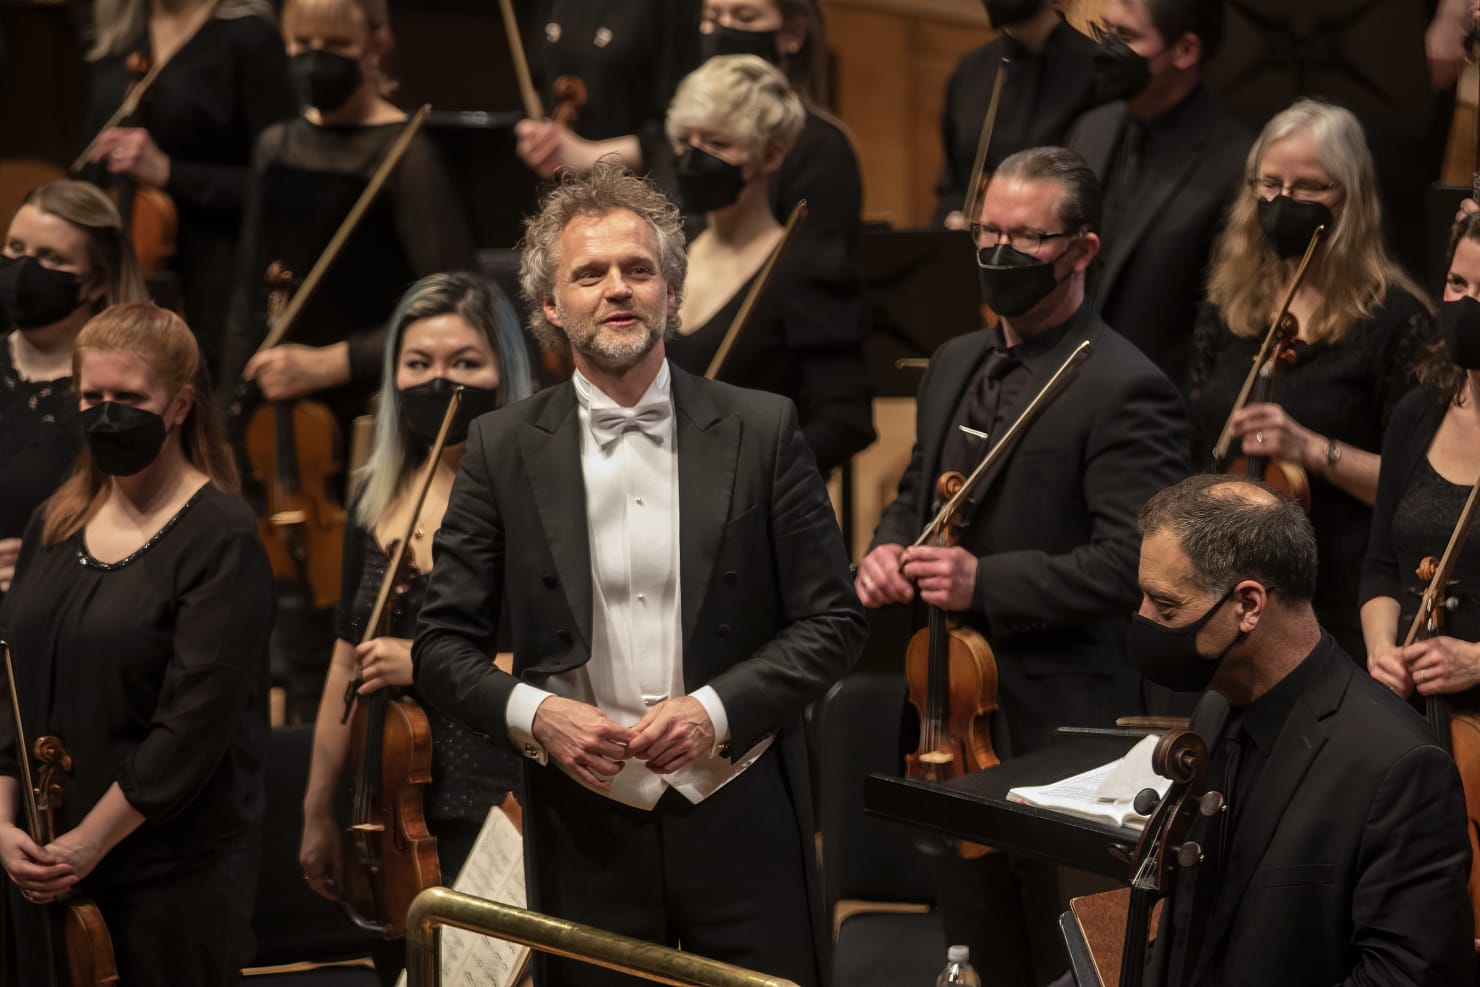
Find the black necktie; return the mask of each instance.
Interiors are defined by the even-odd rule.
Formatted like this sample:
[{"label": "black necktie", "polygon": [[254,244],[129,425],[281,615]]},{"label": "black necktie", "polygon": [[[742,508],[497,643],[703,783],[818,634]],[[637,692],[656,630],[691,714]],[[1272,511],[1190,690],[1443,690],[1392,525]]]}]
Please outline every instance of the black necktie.
[{"label": "black necktie", "polygon": [[[954,418],[950,433],[945,437],[942,454],[942,467],[970,474],[986,453],[993,436],[998,412],[1001,404],[1003,379],[1021,363],[1010,351],[992,348],[988,352],[982,367],[976,378],[976,384],[966,396],[962,407]],[[986,439],[962,432],[961,424],[986,435]]]}]

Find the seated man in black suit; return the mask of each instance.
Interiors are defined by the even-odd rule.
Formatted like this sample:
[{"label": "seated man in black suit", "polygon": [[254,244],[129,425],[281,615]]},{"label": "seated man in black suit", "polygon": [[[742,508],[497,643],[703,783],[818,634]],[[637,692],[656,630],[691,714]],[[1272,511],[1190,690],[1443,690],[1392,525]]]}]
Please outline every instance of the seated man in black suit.
[{"label": "seated man in black suit", "polygon": [[[565,176],[527,225],[520,277],[536,334],[546,346],[570,346],[574,379],[474,421],[435,545],[435,561],[412,652],[420,693],[485,735],[508,738],[527,755],[525,837],[530,907],[586,924],[670,945],[818,987],[828,927],[821,918],[801,711],[848,671],[867,629],[851,587],[841,534],[790,400],[690,376],[665,360],[664,336],[676,329],[686,268],[679,211],[649,182],[600,161],[586,177]],[[631,984],[636,980],[573,961],[551,959],[539,981],[543,987]],[[503,599],[514,644],[513,676],[490,660]]]},{"label": "seated man in black suit", "polygon": [[1147,983],[1161,987],[1262,987],[1273,984],[1469,985],[1475,970],[1465,806],[1454,764],[1419,716],[1359,668],[1321,628],[1310,605],[1316,579],[1316,543],[1309,521],[1297,505],[1259,483],[1201,474],[1157,494],[1141,510],[1140,583],[1144,597],[1129,640],[1133,660],[1147,677],[1186,691],[1211,690],[1199,704],[1191,725],[1214,745],[1209,787],[1225,795],[1225,812],[1195,824],[1188,837],[1203,848],[1203,862],[1178,874],[1173,900],[1163,911]]},{"label": "seated man in black suit", "polygon": [[[976,237],[984,300],[1003,317],[998,325],[953,339],[934,355],[920,385],[915,447],[896,501],[887,508],[854,583],[865,607],[921,600],[954,613],[987,637],[997,655],[1001,708],[991,732],[999,756],[1021,755],[1048,744],[1057,725],[1108,725],[1140,708],[1139,683],[1122,650],[1128,614],[1135,604],[1136,512],[1149,495],[1187,475],[1186,418],[1176,389],[1144,355],[1102,322],[1085,299],[1085,274],[1099,247],[1100,187],[1082,158],[1062,148],[1034,148],[1011,156],[997,169],[986,190]],[[972,862],[949,860],[940,883],[949,942],[967,943],[998,984],[1041,985],[1062,970],[1065,962],[1055,929],[1058,900],[1054,871],[994,854]],[[970,506],[958,548],[906,548],[931,516],[936,476],[947,469],[968,473],[1081,340],[1095,349],[1074,380],[1029,426]]]},{"label": "seated man in black suit", "polygon": [[1200,77],[1222,38],[1223,0],[1106,0],[1101,16],[1107,33],[1105,52],[1116,51],[1121,77],[1141,77],[1140,90],[1123,102],[1114,102],[1088,112],[1072,125],[1065,143],[1089,160],[1105,190],[1104,251],[1090,291],[1103,317],[1152,358],[1179,386],[1183,385],[1196,312],[1214,239],[1243,174],[1252,136],[1203,86]]}]

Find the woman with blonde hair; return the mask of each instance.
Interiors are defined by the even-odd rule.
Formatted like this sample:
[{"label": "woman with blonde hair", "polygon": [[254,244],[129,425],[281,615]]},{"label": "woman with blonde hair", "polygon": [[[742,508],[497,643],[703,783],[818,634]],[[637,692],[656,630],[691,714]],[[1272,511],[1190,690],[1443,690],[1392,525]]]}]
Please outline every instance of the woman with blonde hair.
[{"label": "woman with blonde hair", "polygon": [[51,839],[24,831],[15,725],[9,704],[0,704],[0,858],[14,891],[9,903],[20,984],[48,983],[42,924],[50,919],[41,907],[75,890],[95,901],[108,928],[121,982],[136,987],[233,984],[253,951],[250,924],[264,796],[262,770],[266,738],[266,645],[273,617],[271,572],[253,517],[235,493],[236,472],[207,394],[208,378],[196,339],[179,316],[148,304],[120,304],[95,316],[79,334],[73,361],[85,446],[71,475],[27,527],[13,586],[0,609],[0,637],[9,642],[27,737],[57,736],[72,758]]},{"label": "woman with blonde hair", "polygon": [[1412,370],[1419,351],[1437,332],[1433,312],[1419,289],[1387,252],[1371,155],[1356,117],[1341,107],[1303,99],[1270,120],[1248,155],[1245,188],[1238,196],[1214,252],[1206,299],[1195,331],[1189,392],[1194,422],[1194,458],[1205,465],[1259,347],[1317,226],[1327,230],[1289,310],[1298,322],[1293,361],[1279,372],[1277,402],[1250,403],[1231,418],[1236,454],[1281,458],[1303,467],[1311,479],[1311,514],[1321,555],[1315,605],[1318,617],[1352,656],[1365,654],[1358,617],[1358,578],[1377,490],[1381,439],[1394,407],[1413,383]]},{"label": "woman with blonde hair", "polygon": [[117,211],[111,200],[91,184],[61,179],[28,193],[10,223],[0,251],[0,323],[7,335],[0,353],[0,594],[9,588],[22,533],[33,510],[57,489],[83,443],[71,383],[74,343],[87,320],[110,304],[145,301],[145,289]]},{"label": "woman with blonde hair", "polygon": [[90,139],[111,118],[136,80],[137,58],[162,67],[135,112],[120,125],[101,133],[91,154],[98,174],[121,186],[120,202],[131,204],[134,184],[159,188],[170,195],[178,215],[178,242],[169,267],[177,278],[184,310],[212,369],[219,357],[236,247],[246,197],[249,159],[254,141],[268,125],[291,116],[297,107],[269,0],[98,0],[92,8],[89,93],[84,132]]},{"label": "woman with blonde hair", "polygon": [[[770,208],[769,188],[803,128],[804,107],[780,70],[754,55],[730,55],[711,58],[682,81],[667,115],[667,133],[677,154],[676,175],[684,212],[705,217],[705,228],[688,247],[688,269],[677,334],[666,343],[669,359],[690,373],[705,374],[765,262],[784,234]],[[844,233],[836,228],[804,229],[796,243],[790,244],[718,370],[717,380],[786,395],[796,404],[803,432],[823,472],[833,469],[872,441],[871,387],[861,348],[864,330],[860,276],[848,257]]]},{"label": "woman with blonde hair", "polygon": [[[471,419],[528,396],[531,389],[524,338],[512,306],[495,284],[475,273],[449,273],[426,277],[407,290],[390,322],[374,448],[358,480],[358,492],[346,531],[342,592],[336,618],[336,641],[318,707],[313,753],[306,793],[300,860],[310,888],[333,901],[343,890],[341,823],[333,812],[352,741],[344,719],[346,690],[362,678],[361,698],[389,686],[407,690],[412,697],[411,638],[433,563],[431,546],[465,449]],[[437,846],[443,884],[451,884],[465,861],[484,819],[518,784],[520,761],[508,746],[474,734],[453,717],[423,703],[432,735],[432,782],[424,791],[424,813]],[[462,385],[463,398],[408,545],[415,573],[393,614],[391,634],[361,642],[394,545],[407,530],[425,465],[452,391]],[[381,982],[390,987],[406,964],[404,940],[376,940],[370,948]]]}]

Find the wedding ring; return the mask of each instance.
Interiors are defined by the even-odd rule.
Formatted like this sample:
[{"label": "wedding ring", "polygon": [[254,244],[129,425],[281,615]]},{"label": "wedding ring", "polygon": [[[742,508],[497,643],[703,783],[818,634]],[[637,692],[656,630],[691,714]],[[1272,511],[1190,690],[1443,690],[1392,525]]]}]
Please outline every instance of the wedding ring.
[{"label": "wedding ring", "polygon": [[1263,438],[1262,431],[1257,431],[1255,436],[1256,444],[1263,444],[1264,440]]},{"label": "wedding ring", "polygon": [[864,587],[870,589],[873,587],[873,581],[870,577],[864,576],[862,580]]}]

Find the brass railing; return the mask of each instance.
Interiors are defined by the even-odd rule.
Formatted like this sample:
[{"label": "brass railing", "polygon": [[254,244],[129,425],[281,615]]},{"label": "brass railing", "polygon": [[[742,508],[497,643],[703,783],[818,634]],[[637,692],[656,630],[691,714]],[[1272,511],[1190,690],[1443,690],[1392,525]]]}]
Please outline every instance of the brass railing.
[{"label": "brass railing", "polygon": [[441,971],[441,928],[451,927],[520,944],[555,955],[583,961],[673,987],[798,987],[793,982],[678,950],[435,886],[422,892],[412,901],[407,918],[408,987],[439,987]]}]

